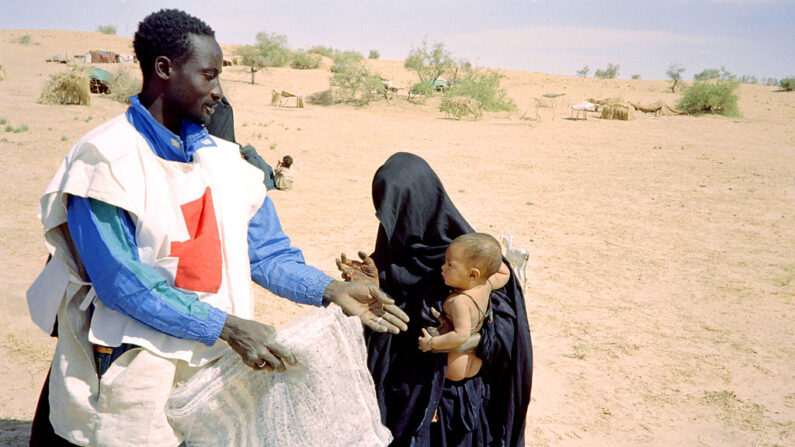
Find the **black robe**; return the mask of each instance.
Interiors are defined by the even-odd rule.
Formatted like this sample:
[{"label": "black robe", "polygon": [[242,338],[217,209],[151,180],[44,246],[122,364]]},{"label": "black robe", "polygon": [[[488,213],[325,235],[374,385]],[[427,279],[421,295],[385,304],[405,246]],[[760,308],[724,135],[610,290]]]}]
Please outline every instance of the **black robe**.
[{"label": "black robe", "polygon": [[[446,355],[419,352],[417,341],[422,327],[439,325],[430,312],[431,306],[441,311],[441,304],[450,292],[439,274],[447,246],[455,237],[474,231],[452,203],[438,177],[424,160],[412,154],[396,153],[375,174],[372,187],[373,201],[380,224],[373,258],[378,268],[380,285],[411,318],[408,331],[397,335],[377,333],[367,330],[368,364],[374,379],[383,422],[395,436],[394,446],[431,446],[431,420],[437,408],[453,408],[455,399],[462,397],[449,384],[445,385]],[[524,427],[530,396],[532,369],[532,350],[524,298],[513,273],[508,284],[490,295],[495,322],[483,326],[477,354],[484,362],[481,372],[484,400],[474,416],[479,420],[474,445],[524,446]]]}]

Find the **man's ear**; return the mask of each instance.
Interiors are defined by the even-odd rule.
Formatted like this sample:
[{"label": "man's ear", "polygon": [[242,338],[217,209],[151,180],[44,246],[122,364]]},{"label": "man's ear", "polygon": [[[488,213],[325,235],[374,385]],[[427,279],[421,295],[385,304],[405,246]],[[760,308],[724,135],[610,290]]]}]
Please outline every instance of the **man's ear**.
[{"label": "man's ear", "polygon": [[479,269],[477,268],[472,268],[470,271],[470,275],[469,275],[472,279],[477,280],[481,275],[481,273]]},{"label": "man's ear", "polygon": [[155,59],[153,68],[155,76],[163,80],[169,80],[173,73],[173,63],[168,57],[164,56],[159,56]]}]

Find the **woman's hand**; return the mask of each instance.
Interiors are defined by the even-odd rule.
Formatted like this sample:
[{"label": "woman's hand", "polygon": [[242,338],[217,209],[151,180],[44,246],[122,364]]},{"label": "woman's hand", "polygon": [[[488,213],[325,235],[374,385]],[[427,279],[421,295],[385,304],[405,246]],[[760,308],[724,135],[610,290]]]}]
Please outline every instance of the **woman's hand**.
[{"label": "woman's hand", "polygon": [[342,278],[347,281],[373,284],[379,288],[378,270],[373,260],[363,251],[359,251],[358,255],[361,261],[350,260],[343,252],[340,257],[336,260],[336,264],[341,273]]}]

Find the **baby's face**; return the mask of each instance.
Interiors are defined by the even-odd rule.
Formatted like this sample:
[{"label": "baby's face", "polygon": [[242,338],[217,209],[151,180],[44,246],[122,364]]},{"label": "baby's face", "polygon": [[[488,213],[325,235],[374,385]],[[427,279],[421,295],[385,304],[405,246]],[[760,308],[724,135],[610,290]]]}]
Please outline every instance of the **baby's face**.
[{"label": "baby's face", "polygon": [[465,288],[469,283],[469,275],[470,271],[469,267],[464,260],[462,255],[463,248],[455,244],[450,244],[447,249],[445,258],[445,262],[442,267],[442,276],[446,285],[451,287],[460,288]]}]

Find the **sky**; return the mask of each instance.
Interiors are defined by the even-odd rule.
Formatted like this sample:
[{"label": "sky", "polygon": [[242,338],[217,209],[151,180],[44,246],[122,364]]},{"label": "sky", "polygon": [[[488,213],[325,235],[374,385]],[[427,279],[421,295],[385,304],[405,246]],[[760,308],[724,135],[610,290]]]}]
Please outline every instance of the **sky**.
[{"label": "sky", "polygon": [[611,63],[620,65],[619,78],[627,78],[637,73],[644,79],[666,79],[665,73],[672,64],[679,64],[687,70],[681,75],[687,79],[707,68],[725,68],[734,74],[778,79],[795,75],[795,0],[526,0],[522,1],[424,0],[371,1],[359,0],[239,0],[217,1],[187,0],[0,0],[0,29],[59,29],[95,31],[99,25],[116,25],[118,35],[132,36],[139,22],[148,14],[162,8],[182,9],[204,20],[214,29],[219,43],[252,44],[260,31],[285,35],[292,50],[320,45],[345,50],[356,50],[367,56],[370,50],[378,50],[382,59],[403,61],[410,50],[425,41],[432,43],[440,42],[459,60],[467,60],[475,66],[569,75],[588,65],[591,74]]}]

